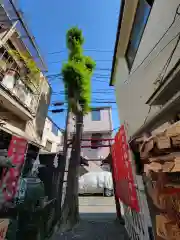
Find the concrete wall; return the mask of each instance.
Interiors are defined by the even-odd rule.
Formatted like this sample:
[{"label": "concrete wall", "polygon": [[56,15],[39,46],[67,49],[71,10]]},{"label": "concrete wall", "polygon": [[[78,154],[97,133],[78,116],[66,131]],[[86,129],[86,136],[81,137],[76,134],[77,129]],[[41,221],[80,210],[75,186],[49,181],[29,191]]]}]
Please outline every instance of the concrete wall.
[{"label": "concrete wall", "polygon": [[[18,101],[14,96],[11,91],[5,91],[4,88],[0,88],[0,99],[3,106],[3,113],[1,108],[0,120],[4,119],[4,123],[5,123],[3,127],[13,134],[16,134],[26,138],[33,142],[38,143],[36,144],[41,144],[41,140],[43,132],[45,121],[48,111],[51,95],[51,88],[43,74],[41,72],[40,77],[40,82],[39,89],[38,93],[34,91],[34,96],[36,96],[37,108],[36,114],[32,113],[25,108],[22,103]],[[25,49],[24,45],[19,38],[15,35],[9,37],[16,46],[18,45],[17,49]]]},{"label": "concrete wall", "polygon": [[[180,0],[175,0],[171,1],[167,0],[155,0],[142,38],[134,63],[130,73],[128,69],[125,57],[121,53],[117,57],[115,73],[114,75],[116,91],[116,95],[119,112],[119,116],[122,123],[126,122],[128,133],[128,137],[132,135],[156,112],[159,111],[159,107],[154,107],[150,108],[149,105],[145,104],[158,85],[156,84],[157,79],[169,57],[176,43],[177,38],[168,44],[179,31],[180,22],[180,18],[178,17],[173,25],[157,46],[152,52],[149,57],[145,60],[141,66],[140,65],[145,58],[166,31],[173,21],[179,1]],[[180,44],[175,52],[166,73],[166,76],[180,57]],[[120,38],[121,40],[121,33]]]},{"label": "concrete wall", "polygon": [[84,132],[92,132],[107,131],[111,131],[112,129],[112,123],[111,108],[106,108],[104,109],[100,109],[101,120],[99,121],[92,121],[92,117],[91,112],[89,114],[85,115],[84,120]]},{"label": "concrete wall", "polygon": [[59,135],[55,135],[52,131],[52,127],[53,123],[47,116],[45,123],[42,139],[41,145],[42,144],[45,148],[47,140],[51,141],[52,143],[52,147],[51,152],[57,152],[58,150],[62,150],[62,133],[59,129],[58,134]]},{"label": "concrete wall", "polygon": [[[87,148],[81,148],[81,156],[82,156],[89,160],[98,160],[103,159],[108,156],[109,152],[109,147],[100,147],[96,149],[92,149],[91,146],[91,142],[92,134],[95,133],[100,133],[102,134],[102,138],[107,139],[111,138],[113,126],[112,125],[112,115],[111,108],[107,107],[103,108],[99,108],[101,117],[100,119],[102,120],[98,121],[92,121],[92,117],[91,112],[87,114],[84,118],[84,123],[83,121],[84,126],[83,130],[83,134],[82,138],[85,139],[89,139],[89,141],[82,141],[82,146],[90,146]],[[83,167],[88,171],[98,171],[109,170],[109,166],[104,166],[104,168],[100,166],[101,162],[102,161],[94,161],[96,162],[89,161],[89,167]],[[75,122],[75,118],[74,120],[72,115],[70,121],[70,128],[71,132],[75,132],[75,126],[74,128]],[[110,143],[107,141],[102,141],[102,145],[107,145]]]},{"label": "concrete wall", "polygon": [[[84,116],[84,120],[83,125],[84,123],[83,131],[86,132],[91,132],[89,133],[96,132],[107,132],[112,130],[113,129],[112,120],[112,112],[110,107],[105,107],[103,110],[103,106],[102,108],[96,108],[100,110],[100,117],[101,115],[100,121],[92,121],[92,116],[91,112]],[[70,120],[70,130],[72,133],[75,129],[74,124],[75,126],[75,121],[72,116]],[[94,109],[96,109],[95,107]]]},{"label": "concrete wall", "polygon": [[[100,147],[96,149],[92,149],[91,147],[88,148],[83,148],[82,147],[81,152],[82,150],[81,155],[84,157],[88,159],[100,159],[100,157],[104,158],[108,156],[109,152],[109,147]],[[85,133],[85,131],[83,134],[83,138],[86,139],[90,139],[92,138],[92,134],[90,133]],[[91,140],[89,141],[82,141],[82,146],[91,146]],[[102,138],[107,139],[107,138],[111,138],[111,134],[107,133],[103,133],[102,136]],[[109,144],[108,141],[104,141],[103,140],[102,145],[107,145]]]},{"label": "concrete wall", "polygon": [[36,114],[33,119],[33,120],[28,121],[26,125],[26,129],[25,132],[27,135],[29,137],[40,144],[41,144],[41,141],[44,129],[45,122],[48,111],[51,95],[51,89],[46,79],[44,78],[42,82],[41,89],[41,95],[40,93],[38,108]]}]

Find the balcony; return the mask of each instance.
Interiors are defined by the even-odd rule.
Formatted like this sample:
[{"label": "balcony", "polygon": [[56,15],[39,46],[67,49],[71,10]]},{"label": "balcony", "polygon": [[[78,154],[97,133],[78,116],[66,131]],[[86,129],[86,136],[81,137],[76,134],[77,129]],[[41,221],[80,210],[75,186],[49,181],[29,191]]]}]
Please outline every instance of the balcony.
[{"label": "balcony", "polygon": [[1,47],[0,50],[0,101],[3,102],[3,106],[4,106],[8,109],[16,114],[20,115],[22,119],[26,120],[31,119],[35,116],[38,105],[38,101],[40,94],[39,90],[35,85],[34,87],[33,81],[30,77],[27,73],[26,75],[27,69],[23,62],[17,62],[8,52],[6,48]]},{"label": "balcony", "polygon": [[13,99],[17,101],[27,109],[33,114],[37,113],[36,112],[37,107],[38,103],[38,95],[35,95],[24,83],[21,79],[18,79],[16,80],[11,76],[7,74],[8,75],[5,75],[0,84],[2,89],[12,96]]}]

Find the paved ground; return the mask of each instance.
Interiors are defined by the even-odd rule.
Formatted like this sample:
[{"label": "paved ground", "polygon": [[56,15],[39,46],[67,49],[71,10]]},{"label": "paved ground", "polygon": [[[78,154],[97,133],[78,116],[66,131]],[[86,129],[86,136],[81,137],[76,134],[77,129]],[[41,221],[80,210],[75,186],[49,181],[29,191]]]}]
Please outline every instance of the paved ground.
[{"label": "paved ground", "polygon": [[68,240],[72,239],[79,240],[119,240],[128,240],[124,227],[119,224],[115,219],[116,219],[114,200],[113,198],[109,198],[99,197],[79,197],[80,209],[81,221],[73,230],[73,231],[61,234],[56,234],[52,240]]}]

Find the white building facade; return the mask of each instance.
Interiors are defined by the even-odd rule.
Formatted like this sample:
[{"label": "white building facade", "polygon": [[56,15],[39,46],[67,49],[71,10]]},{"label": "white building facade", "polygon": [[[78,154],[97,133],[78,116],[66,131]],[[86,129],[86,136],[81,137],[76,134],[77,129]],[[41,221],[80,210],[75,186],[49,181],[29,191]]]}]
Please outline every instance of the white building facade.
[{"label": "white building facade", "polygon": [[[82,145],[81,152],[81,156],[89,160],[89,167],[85,167],[89,171],[102,171],[101,163],[101,159],[103,159],[109,155],[110,149],[108,140],[102,140],[105,139],[111,139],[112,137],[112,132],[113,128],[112,121],[112,116],[111,107],[95,107],[91,109],[91,110],[88,114],[84,116],[83,127]],[[74,132],[75,119],[71,118],[70,127],[71,125],[71,132]]]},{"label": "white building facade", "polygon": [[[180,50],[179,37],[179,27],[180,21],[179,12],[180,14],[179,0],[170,1],[166,0],[123,0],[121,6],[121,10],[117,35],[111,79],[111,84],[115,85],[116,91],[117,103],[119,111],[119,116],[122,123],[126,123],[128,137],[132,137],[139,134],[140,129],[145,127],[149,123],[148,130],[152,130],[166,121],[174,116],[178,111],[172,110],[164,117],[157,117],[169,105],[173,98],[177,98],[176,95],[180,88],[177,82],[179,67]],[[150,121],[156,117],[156,124],[150,124]]]},{"label": "white building facade", "polygon": [[[13,3],[8,1],[3,1],[0,5],[0,124],[1,122],[0,129],[12,135],[17,135],[27,139],[30,142],[36,145],[40,146],[44,127],[45,119],[47,115],[51,94],[51,88],[47,80],[44,76],[42,72],[46,70],[43,59],[41,57],[37,46],[29,32],[24,20],[20,14],[18,17],[18,11]],[[30,63],[28,66],[28,62],[31,62],[31,67],[33,64],[34,69],[30,68]],[[32,71],[36,69],[40,69],[34,74]],[[12,18],[17,18],[17,21],[11,21]],[[21,56],[27,56],[24,58]]]},{"label": "white building facade", "polygon": [[[180,22],[180,0],[175,0],[171,1],[165,0],[122,0],[118,25],[110,85],[114,85],[116,90],[116,99],[121,123],[125,124],[128,141],[145,133],[149,133],[173,120],[179,113],[179,108],[180,84],[179,80],[180,72],[180,46],[179,42],[180,38],[179,28]],[[146,239],[152,239],[152,233],[151,222],[149,216],[144,187],[141,176],[134,172],[138,197],[141,210],[139,214],[122,205],[124,208],[124,214],[129,234],[132,239]]]},{"label": "white building facade", "polygon": [[46,117],[46,119],[43,134],[42,139],[42,143],[41,143],[44,148],[43,150],[47,151],[48,152],[56,153],[57,152],[62,151],[63,143],[63,135],[62,131],[53,121],[50,117]]}]

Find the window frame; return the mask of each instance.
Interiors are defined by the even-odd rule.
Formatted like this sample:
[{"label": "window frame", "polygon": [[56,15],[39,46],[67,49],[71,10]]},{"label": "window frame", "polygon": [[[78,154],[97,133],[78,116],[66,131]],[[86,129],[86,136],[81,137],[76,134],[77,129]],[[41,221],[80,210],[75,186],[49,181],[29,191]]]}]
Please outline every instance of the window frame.
[{"label": "window frame", "polygon": [[[94,121],[98,121],[98,122],[101,121],[101,110],[100,109],[98,109],[97,110],[96,109],[91,111],[91,120],[94,122]],[[98,119],[93,117],[93,113],[99,113],[99,118]],[[99,120],[98,120],[99,119]]]},{"label": "window frame", "polygon": [[[102,138],[103,134],[99,133],[92,133],[91,138],[91,149],[96,149],[100,148],[100,145],[102,145]],[[97,139],[96,138],[99,140],[92,140],[93,138]],[[96,146],[97,145],[99,146]]]},{"label": "window frame", "polygon": [[[52,141],[51,141],[47,139],[46,142],[45,149],[49,152],[51,152],[52,148],[52,143],[53,145]],[[50,143],[51,144],[51,148],[50,149],[47,147],[47,143]]]},{"label": "window frame", "polygon": [[[154,2],[154,0],[151,1],[147,0],[139,0],[138,3],[135,15],[134,20],[130,34],[128,45],[126,50],[125,57],[129,71],[131,71],[132,68],[138,51],[143,35],[149,18]],[[137,39],[132,36],[135,35],[135,31],[137,31],[138,22],[138,18],[141,7],[140,9],[140,3],[141,5],[143,1],[145,5],[146,3],[149,7],[150,8],[145,20],[144,20],[144,24],[141,26],[143,27],[138,30],[138,34],[140,34],[139,39],[137,43],[137,47],[133,49],[133,43],[131,43],[136,41],[133,39]],[[133,54],[133,59],[132,61],[128,60],[130,59],[130,54],[131,49],[135,50]],[[145,11],[144,12],[144,17],[145,19]],[[143,9],[144,11],[145,9],[145,8]]]}]

